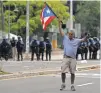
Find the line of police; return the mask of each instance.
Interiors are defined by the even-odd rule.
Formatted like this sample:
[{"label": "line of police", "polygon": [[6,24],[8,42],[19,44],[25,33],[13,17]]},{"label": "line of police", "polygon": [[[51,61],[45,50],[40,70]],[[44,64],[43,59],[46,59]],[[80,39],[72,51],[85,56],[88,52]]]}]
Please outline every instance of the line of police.
[{"label": "line of police", "polygon": [[16,56],[16,50],[17,52],[17,60],[19,61],[20,60],[20,56],[21,56],[21,60],[23,60],[23,55],[22,54],[24,46],[24,44],[22,40],[21,41],[21,37],[18,37],[18,38],[17,42],[14,37],[13,37],[11,41],[10,41],[4,37],[1,43],[0,44],[0,59],[2,60],[3,57],[7,62],[8,59],[13,57],[13,60],[15,60]]},{"label": "line of police", "polygon": [[34,58],[34,54],[36,54],[37,60],[40,60],[40,56],[43,61],[44,59],[44,53],[46,49],[46,61],[51,60],[51,56],[52,46],[50,40],[49,42],[49,38],[46,38],[45,43],[42,36],[40,39],[40,41],[39,41],[35,38],[34,37],[30,44],[31,54],[31,60],[32,62]]},{"label": "line of police", "polygon": [[[22,61],[23,60],[23,56],[24,44],[20,37],[19,36],[17,41],[16,42],[15,38],[11,38],[13,39],[9,42],[8,41],[6,38],[4,38],[0,45],[0,59],[5,58],[3,59],[8,60],[9,57],[12,57],[14,61],[16,60],[16,56],[17,54],[17,58],[18,62],[20,60]],[[41,38],[39,42],[37,39],[38,38],[33,38],[33,39],[30,44],[31,56],[31,61],[35,60],[34,59],[34,55],[36,54],[37,60],[40,60],[40,56],[43,61],[44,59],[44,53],[46,49],[46,60],[48,60],[46,61],[51,60],[51,53],[52,47],[48,37],[45,41],[45,43],[42,37]],[[100,43],[98,38],[96,37],[92,37],[94,38],[90,38],[85,42],[81,42],[78,48],[77,52],[76,59],[78,59],[78,54],[81,54],[81,58],[84,59],[87,59],[88,53],[89,50],[89,59],[97,59],[97,52],[100,48]],[[16,51],[17,49],[17,53],[16,55]],[[84,57],[85,54],[85,58]]]},{"label": "line of police", "polygon": [[[77,50],[76,60],[77,58],[78,60],[78,54],[81,54],[82,61],[84,59],[87,59],[88,53],[89,50],[89,59],[97,59],[97,54],[99,53],[97,53],[100,48],[100,43],[98,38],[96,37],[92,37],[94,38],[89,38],[87,41],[83,42],[81,42]],[[85,57],[84,58],[84,56],[85,56]]]},{"label": "line of police", "polygon": [[[7,62],[8,58],[12,57],[15,62],[16,59],[16,54],[17,56],[17,60],[20,61],[20,60],[23,61],[23,56],[24,44],[22,39],[21,41],[21,37],[18,37],[18,40],[15,40],[14,36],[10,42],[7,42],[9,41],[5,38],[3,38],[2,42],[0,44],[0,59],[2,60],[3,57]],[[49,42],[49,38],[48,37],[44,43],[44,41],[42,37],[41,36],[41,40],[39,41],[35,38],[34,37],[30,44],[31,57],[31,61],[35,60],[34,59],[34,54],[36,54],[37,60],[40,60],[41,55],[42,56],[42,60],[44,60],[44,53],[46,49],[46,61],[51,60],[51,54],[52,46],[50,40]]]}]

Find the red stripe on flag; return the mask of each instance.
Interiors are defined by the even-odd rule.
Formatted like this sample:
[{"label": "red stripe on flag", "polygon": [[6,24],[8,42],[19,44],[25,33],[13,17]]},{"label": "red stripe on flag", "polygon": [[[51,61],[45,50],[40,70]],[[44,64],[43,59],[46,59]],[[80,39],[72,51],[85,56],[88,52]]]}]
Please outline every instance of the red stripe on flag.
[{"label": "red stripe on flag", "polygon": [[56,16],[52,16],[45,22],[44,26],[45,25],[43,29],[46,30],[46,28],[49,24],[55,17]]},{"label": "red stripe on flag", "polygon": [[40,15],[41,23],[44,24],[43,15],[42,16],[43,11],[46,6],[46,5],[45,3],[44,7],[43,7]]}]

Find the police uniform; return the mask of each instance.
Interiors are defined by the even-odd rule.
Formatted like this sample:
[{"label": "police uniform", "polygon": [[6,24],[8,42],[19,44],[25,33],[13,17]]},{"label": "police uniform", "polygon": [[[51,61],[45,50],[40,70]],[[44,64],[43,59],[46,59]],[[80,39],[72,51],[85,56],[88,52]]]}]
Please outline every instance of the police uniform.
[{"label": "police uniform", "polygon": [[11,38],[13,39],[9,42],[11,42],[12,50],[12,55],[14,62],[16,59],[16,42],[15,38]]},{"label": "police uniform", "polygon": [[51,50],[52,48],[51,43],[47,37],[46,44],[46,61],[48,61],[48,57],[49,55],[49,60],[51,60]]},{"label": "police uniform", "polygon": [[2,55],[2,51],[1,46],[1,40],[0,42],[0,60],[3,60],[1,59]]},{"label": "police uniform", "polygon": [[23,53],[22,55],[23,52],[24,44],[20,37],[18,37],[18,40],[16,45],[17,49],[17,51],[18,61],[20,61],[20,57],[21,57],[21,61],[23,61]]},{"label": "police uniform", "polygon": [[78,47],[76,55],[76,59],[78,59],[78,54],[81,54],[81,57],[83,61],[83,46],[82,48],[83,44],[82,42],[81,42]]},{"label": "police uniform", "polygon": [[90,38],[89,37],[88,42],[89,54],[89,59],[92,59],[92,54],[94,49],[93,44],[93,40],[94,39]]},{"label": "police uniform", "polygon": [[40,41],[39,46],[39,58],[40,60],[40,55],[42,55],[42,61],[44,57],[44,53],[45,45],[44,41]]},{"label": "police uniform", "polygon": [[93,41],[94,49],[92,57],[94,58],[92,59],[97,59],[97,51],[99,50],[100,46],[100,44],[96,36],[95,38],[94,36]]},{"label": "police uniform", "polygon": [[85,59],[87,60],[88,48],[88,43],[86,41],[82,43],[84,43],[84,51]]},{"label": "police uniform", "polygon": [[36,54],[37,60],[39,60],[39,42],[36,40],[32,40],[30,45],[31,49],[31,60],[32,62],[34,58],[34,54]]},{"label": "police uniform", "polygon": [[10,45],[5,38],[4,38],[2,42],[0,48],[1,46],[1,56],[5,58],[5,60],[8,60],[9,55]]}]

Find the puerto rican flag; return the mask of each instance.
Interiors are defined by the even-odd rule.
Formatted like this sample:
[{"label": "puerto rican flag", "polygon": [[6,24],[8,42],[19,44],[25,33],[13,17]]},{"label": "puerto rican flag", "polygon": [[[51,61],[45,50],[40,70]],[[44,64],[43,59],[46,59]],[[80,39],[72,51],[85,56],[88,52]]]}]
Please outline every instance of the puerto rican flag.
[{"label": "puerto rican flag", "polygon": [[42,25],[43,25],[43,29],[46,30],[46,28],[56,16],[55,16],[54,12],[49,8],[51,7],[48,7],[45,3],[45,5],[42,10],[40,17]]}]

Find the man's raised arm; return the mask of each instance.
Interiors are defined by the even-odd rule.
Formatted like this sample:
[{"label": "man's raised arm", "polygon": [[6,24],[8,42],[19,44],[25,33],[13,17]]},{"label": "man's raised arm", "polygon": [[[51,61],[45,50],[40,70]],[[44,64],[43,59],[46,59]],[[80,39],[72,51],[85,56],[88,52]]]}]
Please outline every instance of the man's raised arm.
[{"label": "man's raised arm", "polygon": [[86,41],[89,37],[87,34],[85,37],[81,39],[81,42]]},{"label": "man's raised arm", "polygon": [[62,36],[64,36],[65,35],[61,28],[62,23],[60,22],[62,21],[58,20],[59,24],[59,31]]}]

